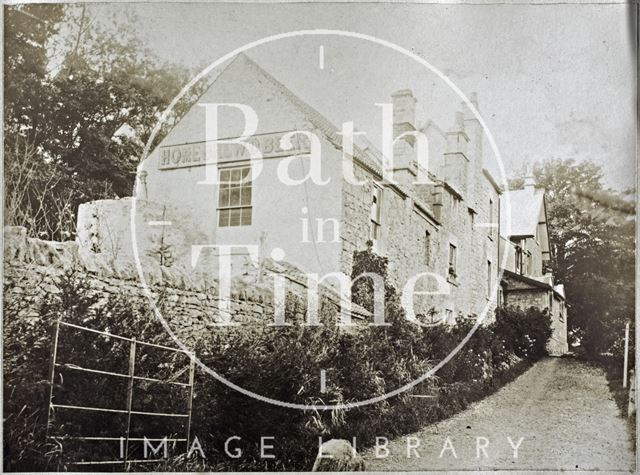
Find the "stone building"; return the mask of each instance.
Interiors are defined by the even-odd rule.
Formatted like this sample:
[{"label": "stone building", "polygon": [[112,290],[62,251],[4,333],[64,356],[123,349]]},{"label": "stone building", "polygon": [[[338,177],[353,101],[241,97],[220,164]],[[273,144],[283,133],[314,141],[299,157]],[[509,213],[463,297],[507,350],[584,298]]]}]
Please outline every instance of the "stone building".
[{"label": "stone building", "polygon": [[[416,99],[409,89],[391,95],[393,122],[393,181],[383,171],[383,154],[369,141],[357,136],[351,153],[347,153],[341,127],[337,127],[245,55],[239,55],[227,65],[196,103],[139,167],[134,214],[130,213],[133,200],[88,203],[80,208],[78,236],[85,249],[96,247],[96,236],[101,236],[99,252],[104,252],[107,219],[101,215],[119,216],[120,226],[111,221],[112,227],[126,229],[127,237],[120,237],[119,258],[164,259],[166,265],[194,266],[199,272],[217,268],[226,256],[231,262],[231,272],[238,275],[249,263],[248,251],[240,246],[256,246],[261,257],[282,260],[306,272],[323,276],[334,273],[351,274],[354,252],[372,247],[377,254],[388,257],[390,278],[400,291],[410,282],[415,294],[415,313],[453,322],[461,316],[492,316],[500,286],[500,188],[483,165],[482,126],[463,104],[447,130],[428,120],[423,126],[416,122]],[[219,146],[217,168],[206,166],[212,136],[205,126],[209,109],[204,105],[215,103],[236,104],[220,110],[217,138],[230,139]],[[244,146],[228,142],[246,135],[247,113],[238,104],[250,107],[259,120],[248,141],[261,152],[260,172]],[[427,138],[430,165],[427,171],[418,162],[419,143],[416,132]],[[228,249],[201,248],[195,260],[192,248],[205,245],[236,246]],[[321,183],[305,178],[316,168],[320,170]],[[312,162],[309,153],[317,145],[322,160]],[[336,286],[339,280],[332,274],[325,281]],[[125,218],[134,215],[133,233]],[[311,132],[318,139],[316,144],[310,136],[295,131]],[[211,169],[215,171],[218,183],[212,184]],[[283,171],[291,183],[282,183]]]},{"label": "stone building", "polygon": [[509,196],[511,211],[510,223],[505,220],[501,223],[500,251],[502,256],[506,256],[506,263],[503,273],[499,296],[501,304],[519,306],[523,308],[534,307],[547,310],[551,316],[553,333],[547,348],[552,355],[561,355],[568,352],[567,331],[567,312],[563,285],[555,285],[552,274],[546,268],[551,256],[548,233],[544,189],[536,188],[532,177],[526,177],[523,190],[510,191]]}]

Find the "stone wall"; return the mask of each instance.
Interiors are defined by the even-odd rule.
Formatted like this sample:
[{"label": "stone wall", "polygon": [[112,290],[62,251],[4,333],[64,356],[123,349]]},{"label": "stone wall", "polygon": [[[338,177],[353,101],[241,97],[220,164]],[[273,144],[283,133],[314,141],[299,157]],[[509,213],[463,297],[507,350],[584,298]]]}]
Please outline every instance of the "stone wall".
[{"label": "stone wall", "polygon": [[[426,205],[413,199],[390,187],[385,187],[382,197],[381,235],[379,247],[376,252],[389,259],[389,276],[397,289],[401,290],[409,279],[421,273],[428,272],[439,276],[439,280],[433,277],[423,277],[417,283],[415,290],[431,292],[435,295],[415,296],[415,312],[425,314],[432,308],[442,316],[449,314],[456,316],[480,315],[487,307],[486,322],[492,321],[495,302],[488,294],[488,261],[491,261],[491,291],[495,292],[499,285],[498,230],[488,225],[491,220],[497,223],[498,211],[498,194],[482,173],[472,178],[479,183],[477,206],[473,208],[446,185],[421,185],[413,191],[417,198],[428,200]],[[369,239],[373,176],[360,167],[355,167],[356,178],[367,183],[359,187],[344,181],[343,186],[342,249],[342,272],[351,275],[353,252],[364,250]],[[457,247],[457,261],[456,278],[450,277],[448,271],[449,243]],[[440,193],[441,207],[440,220],[436,221],[433,211],[429,209],[422,210],[421,206],[429,206],[435,200],[434,193]],[[427,231],[429,235],[428,257],[426,251]],[[493,210],[488,210],[491,202]]]},{"label": "stone wall", "polygon": [[[392,284],[400,292],[410,278],[424,272],[432,272],[443,276],[443,265],[439,230],[437,224],[417,208],[413,200],[391,187],[385,187],[382,194],[381,224],[379,246],[375,252],[389,259],[388,274]],[[351,276],[354,252],[366,250],[370,234],[370,212],[372,197],[374,176],[359,166],[354,166],[354,174],[359,181],[367,181],[363,186],[357,186],[344,181],[342,194],[343,208],[341,230],[342,248],[341,271]],[[443,295],[415,296],[415,314],[425,314],[432,308],[438,309],[442,308]],[[414,290],[436,292],[439,284],[432,278],[424,277],[417,282]],[[430,238],[428,259],[425,252],[426,236],[428,230]]]},{"label": "stone wall", "polygon": [[[59,292],[56,281],[65,271],[73,271],[88,284],[89,289],[101,297],[122,296],[138,300],[152,298],[175,333],[185,342],[196,340],[202,333],[217,328],[216,323],[220,322],[218,308],[219,302],[218,281],[209,275],[176,266],[168,267],[147,261],[143,270],[144,284],[132,262],[107,259],[99,253],[84,252],[77,242],[53,242],[27,237],[25,227],[6,227],[4,231],[4,300],[19,303],[21,317],[37,316],[39,305],[47,295]],[[232,280],[230,308],[231,321],[247,325],[267,325],[274,320],[274,302],[270,275],[283,274],[287,277],[287,320],[301,322],[305,319],[307,290],[304,281],[297,276],[295,269],[267,261],[262,269],[250,270]],[[320,290],[320,306],[329,306],[329,311],[321,314],[337,316],[340,308],[340,299],[331,288],[324,286]],[[354,306],[352,313],[355,323],[369,317],[364,309]]]},{"label": "stone wall", "polygon": [[511,306],[516,306],[525,309],[532,307],[538,308],[542,310],[548,309],[548,293],[550,292],[543,289],[535,288],[524,288],[522,289],[509,289],[506,294],[505,304]]},{"label": "stone wall", "polygon": [[[79,251],[83,256],[99,255],[108,260],[126,262],[135,262],[135,255],[146,266],[153,266],[154,262],[167,265],[178,264],[184,265],[191,261],[191,244],[208,243],[207,236],[185,220],[183,215],[169,205],[147,200],[127,198],[91,201],[81,204],[78,209],[77,236]],[[203,259],[209,257],[207,252],[197,264],[196,270],[203,271],[208,263]],[[132,223],[132,211],[134,219]]]}]

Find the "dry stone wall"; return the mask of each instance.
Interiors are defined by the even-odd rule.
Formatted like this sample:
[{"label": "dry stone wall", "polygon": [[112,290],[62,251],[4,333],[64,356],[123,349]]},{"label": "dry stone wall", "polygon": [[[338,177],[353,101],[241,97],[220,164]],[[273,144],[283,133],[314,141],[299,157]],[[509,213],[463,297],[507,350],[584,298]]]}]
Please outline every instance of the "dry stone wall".
[{"label": "dry stone wall", "polygon": [[[84,279],[90,291],[105,299],[109,296],[122,296],[134,299],[147,299],[149,295],[162,310],[162,314],[174,332],[185,342],[197,340],[203,333],[215,328],[219,313],[218,281],[210,275],[200,273],[178,267],[167,267],[147,261],[143,270],[144,285],[133,262],[109,260],[96,253],[81,252],[77,242],[53,242],[27,237],[25,227],[6,227],[4,231],[4,292],[5,300],[19,303],[20,309],[19,316],[26,318],[36,316],[41,303],[47,295],[59,292],[56,280],[65,272],[72,271]],[[282,266],[274,270],[273,263],[266,262],[262,279],[258,278],[257,271],[253,273],[247,272],[232,281],[231,300],[229,304],[232,321],[245,325],[266,325],[274,321],[273,293],[264,275],[270,272],[284,272],[287,277],[288,301],[286,316],[288,320],[301,322],[305,319],[306,305],[304,300],[306,289],[303,282],[292,269]],[[339,299],[330,288],[321,288],[320,293],[321,306],[329,306],[329,314],[339,315]],[[356,307],[353,314],[356,322],[367,316],[366,311]]]}]

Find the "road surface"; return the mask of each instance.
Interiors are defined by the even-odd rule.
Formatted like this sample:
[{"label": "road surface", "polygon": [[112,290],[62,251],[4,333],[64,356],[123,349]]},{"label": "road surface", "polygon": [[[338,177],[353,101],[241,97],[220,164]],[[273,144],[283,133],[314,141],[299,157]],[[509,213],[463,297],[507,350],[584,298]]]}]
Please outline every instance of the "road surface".
[{"label": "road surface", "polygon": [[374,447],[363,453],[368,471],[426,470],[583,470],[632,471],[635,464],[632,446],[625,424],[609,391],[604,373],[599,369],[572,359],[562,358],[548,358],[539,362],[518,378],[495,393],[452,418],[426,427],[420,432],[389,441],[385,451],[384,440],[380,440],[377,455]]}]

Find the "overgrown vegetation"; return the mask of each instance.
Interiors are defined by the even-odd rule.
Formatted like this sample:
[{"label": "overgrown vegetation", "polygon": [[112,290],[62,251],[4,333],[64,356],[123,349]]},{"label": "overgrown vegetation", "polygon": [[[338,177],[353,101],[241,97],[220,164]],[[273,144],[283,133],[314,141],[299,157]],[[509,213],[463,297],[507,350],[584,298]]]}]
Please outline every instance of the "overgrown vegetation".
[{"label": "overgrown vegetation", "polygon": [[[47,414],[50,387],[49,378],[54,325],[58,318],[74,324],[157,343],[170,344],[170,340],[157,320],[149,315],[144,302],[118,297],[106,298],[90,291],[84,277],[69,271],[56,280],[57,293],[48,293],[37,309],[27,307],[24,295],[5,292],[4,307],[4,349],[3,353],[4,399],[4,469],[14,471],[54,470],[65,467],[65,460],[81,458],[84,451],[80,449],[61,455],[61,445],[54,440],[45,439]],[[80,333],[75,329],[61,327],[57,361],[100,370],[126,373],[129,349],[128,342],[94,334]],[[56,368],[55,387],[58,403],[71,404],[82,403],[99,407],[125,407],[121,399],[126,393],[119,380],[94,374],[85,374]],[[110,436],[115,432],[121,434],[121,420],[111,421],[103,417],[97,417],[89,424],[94,434],[80,433],[88,426],[72,418],[58,418],[59,422],[50,428],[49,434]],[[170,362],[174,371],[185,364],[168,356],[149,353],[145,358],[144,366],[153,368]],[[154,389],[162,398],[163,392]],[[87,453],[92,451],[85,446]]]},{"label": "overgrown vegetation", "polygon": [[[536,184],[546,190],[547,215],[550,241],[554,257],[550,264],[557,283],[565,285],[568,308],[569,337],[576,353],[586,358],[599,358],[602,353],[611,353],[621,357],[625,324],[630,321],[633,330],[635,307],[635,203],[633,190],[620,193],[605,189],[602,180],[602,168],[589,161],[578,161],[571,159],[553,159],[536,164],[534,171]],[[517,189],[523,182],[519,178],[512,183],[512,188]]]},{"label": "overgrown vegetation", "polygon": [[[623,387],[623,364],[621,359],[609,355],[605,355],[598,358],[592,358],[592,363],[602,368],[605,373],[607,380],[609,389],[616,404],[621,418],[625,419],[630,440],[634,449],[635,449],[637,441],[636,428],[636,413],[629,415],[629,392],[632,385],[630,374],[627,381],[627,388]],[[630,354],[630,368],[633,367],[633,358]]]},{"label": "overgrown vegetation", "polygon": [[[163,465],[165,469],[183,470],[187,467],[244,470],[291,470],[310,469],[315,455],[319,438],[357,438],[359,450],[375,442],[374,436],[391,437],[417,430],[421,426],[448,417],[495,390],[545,353],[543,349],[549,335],[548,318],[532,310],[504,309],[490,327],[480,326],[465,346],[433,376],[411,390],[373,404],[347,409],[300,411],[262,402],[230,388],[199,369],[196,377],[191,435],[198,437],[205,454],[205,460],[177,458]],[[394,287],[385,286],[385,320],[392,325],[381,327],[360,326],[354,331],[346,331],[330,323],[337,318],[335,308],[323,306],[321,318],[325,326],[249,327],[204,337],[195,350],[204,363],[232,382],[262,396],[298,404],[346,404],[384,395],[418,378],[449,354],[474,325],[470,319],[453,326],[421,327],[406,320]],[[120,298],[98,301],[78,275],[68,274],[59,280],[59,291],[44,302],[36,317],[19,316],[11,294],[5,301],[5,395],[5,470],[51,470],[82,454],[82,448],[68,450],[69,440],[61,457],[59,444],[45,443],[44,435],[49,384],[47,371],[51,350],[50,327],[57,318],[147,341],[171,344],[162,328],[141,302],[133,302]],[[122,372],[126,365],[128,342],[67,334],[60,353],[77,364],[101,370]],[[57,403],[66,397],[98,407],[123,407],[125,388],[116,388],[112,377],[82,378],[62,369],[55,372]],[[81,419],[70,419],[60,413],[49,433],[81,434],[90,427],[99,435],[112,435],[122,428],[104,418],[83,414]],[[162,393],[156,386],[139,391],[145,410],[157,409],[158,400],[167,412],[184,411],[182,395]],[[164,355],[148,358],[149,371],[171,377],[184,373],[186,361]],[[374,270],[386,277],[386,260],[366,251],[355,255],[355,273]],[[366,279],[360,279],[354,293],[356,302],[368,308],[374,298]],[[274,436],[274,459],[260,459],[260,436]],[[160,436],[178,434],[181,428],[138,426],[136,430]],[[243,453],[236,460],[224,454],[224,442],[230,436],[237,436],[230,450],[240,449]],[[326,370],[326,392],[320,392],[319,371]],[[109,450],[112,458],[118,454],[116,441]],[[431,398],[412,398],[415,393],[435,396]]]}]

